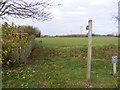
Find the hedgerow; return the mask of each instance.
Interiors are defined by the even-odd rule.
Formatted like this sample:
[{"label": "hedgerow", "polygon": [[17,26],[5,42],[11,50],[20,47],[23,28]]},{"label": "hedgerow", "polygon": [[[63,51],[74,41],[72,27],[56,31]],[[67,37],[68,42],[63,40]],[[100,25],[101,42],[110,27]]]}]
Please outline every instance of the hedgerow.
[{"label": "hedgerow", "polygon": [[18,48],[20,51],[22,48],[26,43],[28,39],[28,36],[26,35],[19,35],[15,33],[19,33],[16,31],[18,31],[18,27],[13,23],[11,25],[6,22],[2,25],[2,64],[3,68],[6,67],[4,68],[13,67],[17,65],[20,65],[21,63],[13,58],[12,57],[14,56],[10,56],[13,54],[10,54],[16,52],[16,49],[14,48]]}]

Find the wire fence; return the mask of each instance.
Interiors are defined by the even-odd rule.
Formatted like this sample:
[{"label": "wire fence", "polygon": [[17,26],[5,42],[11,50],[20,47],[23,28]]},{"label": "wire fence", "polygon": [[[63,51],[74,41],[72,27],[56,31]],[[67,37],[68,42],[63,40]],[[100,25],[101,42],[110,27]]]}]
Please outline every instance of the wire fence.
[{"label": "wire fence", "polygon": [[24,46],[20,47],[13,47],[10,54],[12,60],[16,60],[17,63],[25,63],[26,64],[28,60],[28,56],[29,57],[32,50],[34,46],[34,41],[35,37],[31,37],[26,43]]}]

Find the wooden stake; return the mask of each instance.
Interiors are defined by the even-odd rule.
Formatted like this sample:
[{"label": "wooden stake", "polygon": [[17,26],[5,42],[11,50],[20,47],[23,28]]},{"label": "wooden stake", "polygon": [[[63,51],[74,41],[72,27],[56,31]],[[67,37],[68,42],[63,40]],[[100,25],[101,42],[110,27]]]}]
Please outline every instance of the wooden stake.
[{"label": "wooden stake", "polygon": [[115,76],[116,72],[116,63],[113,63],[113,73]]},{"label": "wooden stake", "polygon": [[0,27],[0,70],[1,72],[2,64],[2,27]]},{"label": "wooden stake", "polygon": [[2,27],[0,27],[0,90],[2,90]]},{"label": "wooden stake", "polygon": [[91,50],[92,46],[92,20],[89,20],[88,23],[88,55],[87,68],[87,75],[86,73],[87,80],[90,80],[91,66],[91,57],[92,53],[91,55],[92,49]]}]

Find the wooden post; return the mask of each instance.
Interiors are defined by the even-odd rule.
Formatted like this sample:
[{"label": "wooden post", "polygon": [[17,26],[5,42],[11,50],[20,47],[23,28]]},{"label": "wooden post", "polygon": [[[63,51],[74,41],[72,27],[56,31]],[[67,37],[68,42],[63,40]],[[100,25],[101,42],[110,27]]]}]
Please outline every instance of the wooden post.
[{"label": "wooden post", "polygon": [[113,63],[113,73],[115,76],[116,72],[116,63]]},{"label": "wooden post", "polygon": [[0,90],[2,90],[2,27],[0,27]]},{"label": "wooden post", "polygon": [[16,47],[16,59],[19,64],[19,49],[20,48]]},{"label": "wooden post", "polygon": [[2,68],[2,27],[0,27],[0,72]]},{"label": "wooden post", "polygon": [[87,67],[87,75],[86,73],[87,80],[90,80],[91,66],[91,61],[92,49],[91,50],[92,46],[92,20],[89,20],[88,23],[88,54],[87,58],[88,56]]}]

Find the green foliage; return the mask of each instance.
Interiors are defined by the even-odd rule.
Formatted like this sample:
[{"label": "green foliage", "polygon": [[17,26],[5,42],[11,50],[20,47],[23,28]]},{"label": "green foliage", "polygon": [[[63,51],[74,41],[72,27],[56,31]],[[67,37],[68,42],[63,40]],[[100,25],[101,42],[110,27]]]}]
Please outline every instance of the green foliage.
[{"label": "green foliage", "polygon": [[27,39],[28,38],[24,35],[21,35],[21,37],[18,35],[14,35],[12,34],[17,33],[17,26],[12,23],[12,25],[9,25],[6,21],[2,26],[2,30],[3,34],[2,39],[2,59],[3,67],[5,67],[14,66],[17,61],[11,58],[15,56],[11,56],[11,53],[13,53],[17,50],[14,48],[18,47],[20,50],[22,46],[26,43]]},{"label": "green foliage", "polygon": [[5,34],[11,35],[12,33],[16,33],[17,26],[13,24],[15,23],[12,23],[12,25],[9,25],[6,21],[3,25],[2,23],[2,31],[3,35],[7,35]]},{"label": "green foliage", "polygon": [[33,35],[31,34],[36,35],[41,34],[41,32],[37,29],[39,28],[35,28],[31,26],[18,26],[18,31],[16,32],[21,33],[28,33],[29,35]]},{"label": "green foliage", "polygon": [[92,57],[98,59],[104,59],[111,60],[112,56],[118,56],[118,46],[113,44],[109,44],[111,45],[107,45],[99,47],[93,47],[92,53]]}]

